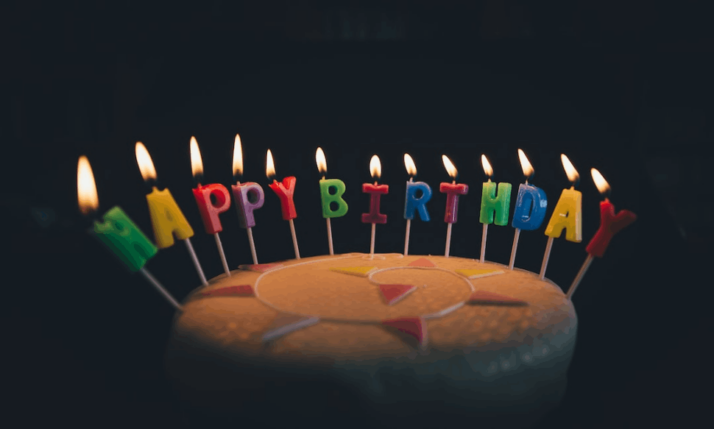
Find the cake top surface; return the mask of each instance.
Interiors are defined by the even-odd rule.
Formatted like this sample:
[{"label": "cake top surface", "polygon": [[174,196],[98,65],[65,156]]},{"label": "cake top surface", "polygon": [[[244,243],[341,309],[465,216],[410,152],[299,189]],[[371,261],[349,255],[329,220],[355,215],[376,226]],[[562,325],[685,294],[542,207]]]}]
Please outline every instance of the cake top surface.
[{"label": "cake top surface", "polygon": [[351,254],[313,257],[268,264],[242,266],[230,276],[223,275],[211,280],[209,286],[197,289],[185,300],[184,311],[176,317],[173,338],[203,350],[212,350],[225,355],[248,357],[337,360],[399,357],[505,347],[531,341],[544,335],[573,335],[576,322],[573,306],[557,286],[531,272],[509,269],[503,265],[464,258],[436,256],[405,256],[398,254]]}]

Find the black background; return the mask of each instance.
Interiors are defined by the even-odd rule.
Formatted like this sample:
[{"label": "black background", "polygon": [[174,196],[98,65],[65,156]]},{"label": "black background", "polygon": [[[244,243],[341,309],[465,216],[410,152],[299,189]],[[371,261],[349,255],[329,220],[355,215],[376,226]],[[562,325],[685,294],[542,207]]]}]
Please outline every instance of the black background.
[{"label": "black background", "polygon": [[[169,188],[197,234],[191,239],[208,277],[222,273],[213,239],[205,234],[190,189],[189,138],[195,134],[202,149],[206,181],[230,185],[233,136],[242,134],[246,180],[262,183],[267,203],[256,214],[255,240],[261,263],[294,257],[288,226],[280,217],[278,199],[265,185],[265,150],[273,150],[278,177],[296,175],[297,233],[303,257],[328,253],[313,154],[319,145],[326,151],[329,174],[346,182],[349,214],[333,221],[335,252],[369,251],[369,227],[358,220],[369,204],[359,185],[369,181],[370,156],[379,154],[390,193],[381,200],[389,223],[378,227],[377,252],[403,251],[404,151],[414,156],[421,179],[436,191],[428,206],[432,222],[413,221],[410,254],[442,254],[444,247],[443,194],[436,192],[440,181],[449,181],[439,157],[446,153],[471,191],[462,199],[450,253],[455,256],[478,258],[481,233],[478,214],[483,174],[479,159],[482,152],[490,158],[497,180],[517,184],[523,181],[516,150],[524,148],[537,172],[533,182],[547,192],[551,209],[568,183],[558,156],[565,152],[580,172],[583,197],[583,243],[555,240],[547,277],[567,288],[585,258],[585,246],[597,228],[599,197],[588,172],[594,166],[609,180],[616,208],[636,211],[639,221],[615,237],[604,259],[595,261],[573,299],[579,318],[578,344],[569,374],[569,389],[562,406],[542,421],[542,427],[596,428],[623,425],[696,421],[705,405],[700,383],[710,371],[707,260],[712,234],[707,225],[712,212],[708,146],[712,139],[712,36],[703,2],[558,1],[546,4],[513,0],[470,2],[442,1],[329,2],[299,1],[172,3],[148,6],[140,2],[16,2],[3,5],[4,57],[1,113],[4,187],[1,215],[5,229],[4,353],[11,358],[5,372],[11,409],[28,422],[73,421],[77,426],[187,425],[164,380],[162,357],[174,312],[139,276],[133,276],[83,230],[88,226],[76,209],[76,165],[79,154],[88,155],[96,177],[102,212],[117,204],[151,237],[144,185],[134,159],[134,143],[143,140],[153,157],[161,186]],[[152,258],[147,267],[180,300],[200,283],[181,243]],[[231,267],[251,262],[247,239],[232,210],[224,214],[222,240]],[[521,234],[517,266],[537,272],[546,242],[542,229]],[[507,264],[514,229],[493,226],[489,229],[487,259]]]}]

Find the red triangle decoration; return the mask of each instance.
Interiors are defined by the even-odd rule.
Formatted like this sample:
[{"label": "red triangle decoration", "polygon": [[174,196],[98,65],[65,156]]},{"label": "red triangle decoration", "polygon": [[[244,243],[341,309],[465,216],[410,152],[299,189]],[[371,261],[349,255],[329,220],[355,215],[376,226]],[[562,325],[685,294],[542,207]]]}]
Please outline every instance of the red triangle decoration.
[{"label": "red triangle decoration", "polygon": [[232,286],[201,292],[200,296],[230,296],[245,297],[256,296],[251,285],[238,285],[236,286]]},{"label": "red triangle decoration", "polygon": [[425,258],[420,258],[408,264],[408,266],[417,267],[437,267],[434,263],[429,260]]},{"label": "red triangle decoration", "polygon": [[467,301],[467,304],[474,305],[501,305],[524,306],[529,304],[525,301],[496,293],[485,291],[476,291],[471,295]]},{"label": "red triangle decoration", "polygon": [[273,263],[275,264],[249,264],[239,265],[239,269],[247,270],[264,273],[265,272],[275,268],[281,267],[284,264]]},{"label": "red triangle decoration", "polygon": [[416,339],[418,342],[421,348],[425,347],[427,342],[427,335],[426,324],[423,318],[415,317],[413,318],[405,318],[385,320],[381,322],[382,325],[394,328]]},{"label": "red triangle decoration", "polygon": [[313,325],[319,322],[319,317],[309,317],[284,313],[279,313],[262,337],[262,341],[266,342],[282,336],[294,331]]},{"label": "red triangle decoration", "polygon": [[405,297],[410,293],[416,290],[416,287],[412,285],[392,284],[382,284],[378,285],[383,297],[386,301],[388,305],[392,305],[399,301]]}]

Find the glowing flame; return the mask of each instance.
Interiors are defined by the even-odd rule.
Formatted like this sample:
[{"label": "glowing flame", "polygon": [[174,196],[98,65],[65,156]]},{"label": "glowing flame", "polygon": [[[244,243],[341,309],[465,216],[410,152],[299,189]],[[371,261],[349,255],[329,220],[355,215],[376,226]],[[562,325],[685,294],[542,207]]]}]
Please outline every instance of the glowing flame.
[{"label": "glowing flame", "polygon": [[563,164],[566,174],[570,182],[574,184],[579,180],[579,174],[575,168],[569,160],[564,154],[561,154],[561,160]]},{"label": "glowing flame", "polygon": [[592,167],[591,173],[593,180],[600,193],[604,195],[611,189],[608,183],[604,178],[599,171]]},{"label": "glowing flame", "polygon": [[99,204],[96,186],[91,166],[86,156],[80,156],[78,164],[77,177],[78,202],[81,213],[87,215],[97,210]]},{"label": "glowing flame", "polygon": [[323,174],[323,175],[327,172],[327,168],[326,159],[323,150],[319,147],[318,146],[316,153],[316,161],[319,173]]},{"label": "glowing flame", "polygon": [[534,169],[525,154],[521,149],[518,149],[518,154],[521,165],[523,172],[526,177],[529,177],[534,174]]},{"label": "glowing flame", "polygon": [[458,176],[458,172],[456,168],[450,160],[446,155],[442,155],[442,160],[444,164],[446,170],[450,177],[455,180]]},{"label": "glowing flame", "polygon": [[373,179],[374,180],[378,180],[381,176],[381,164],[379,159],[377,155],[373,155],[373,156],[370,161],[370,173]]},{"label": "glowing flame", "polygon": [[268,179],[272,179],[276,174],[273,158],[271,151],[268,148],[267,152],[266,167],[266,175]]},{"label": "glowing flame", "polygon": [[136,156],[138,165],[142,176],[145,181],[156,180],[157,174],[154,165],[150,156],[145,146],[141,142],[137,142],[135,148]]},{"label": "glowing flame", "polygon": [[196,138],[192,136],[190,142],[190,153],[192,172],[194,179],[201,175],[203,175],[203,166],[202,159]]},{"label": "glowing flame", "polygon": [[236,134],[234,146],[233,161],[233,175],[237,177],[242,176],[243,172],[243,161],[241,139],[239,135],[240,134]]},{"label": "glowing flame", "polygon": [[411,156],[410,155],[405,153],[404,156],[404,161],[406,169],[409,175],[412,177],[416,176],[417,172],[417,170],[414,162]]},{"label": "glowing flame", "polygon": [[493,170],[489,162],[485,156],[486,155],[482,155],[481,159],[483,168],[486,175],[490,178],[493,174]]}]

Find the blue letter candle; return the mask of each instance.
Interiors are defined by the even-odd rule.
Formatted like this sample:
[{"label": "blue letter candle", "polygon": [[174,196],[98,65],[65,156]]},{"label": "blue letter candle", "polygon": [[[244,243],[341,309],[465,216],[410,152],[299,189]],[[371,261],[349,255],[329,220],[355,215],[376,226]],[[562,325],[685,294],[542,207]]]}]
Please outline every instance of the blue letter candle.
[{"label": "blue letter candle", "polygon": [[[415,217],[415,212],[418,212],[422,221],[429,221],[430,219],[428,212],[426,208],[426,203],[432,198],[432,191],[429,185],[424,182],[417,182],[407,181],[404,218],[410,220]],[[417,198],[416,195],[419,190],[423,191],[421,197]]]},{"label": "blue letter candle", "polygon": [[544,191],[538,187],[525,184],[520,184],[512,222],[512,227],[524,230],[534,230],[540,227],[544,219],[547,208],[547,197]]}]

